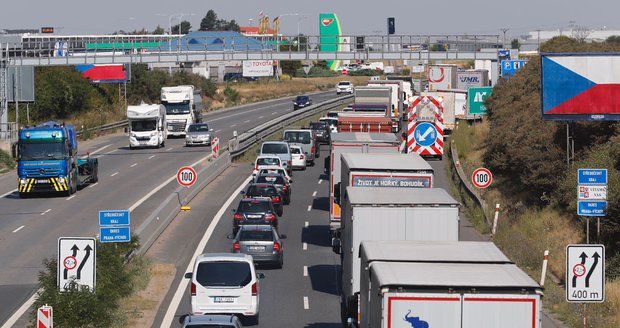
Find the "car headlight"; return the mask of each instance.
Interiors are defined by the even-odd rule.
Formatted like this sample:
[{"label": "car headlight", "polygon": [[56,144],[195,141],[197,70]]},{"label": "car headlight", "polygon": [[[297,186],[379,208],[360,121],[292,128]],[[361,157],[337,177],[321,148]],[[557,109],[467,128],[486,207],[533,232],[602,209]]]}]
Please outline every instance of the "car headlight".
[{"label": "car headlight", "polygon": [[65,182],[65,178],[63,177],[59,177],[58,180],[59,183],[63,184]]}]

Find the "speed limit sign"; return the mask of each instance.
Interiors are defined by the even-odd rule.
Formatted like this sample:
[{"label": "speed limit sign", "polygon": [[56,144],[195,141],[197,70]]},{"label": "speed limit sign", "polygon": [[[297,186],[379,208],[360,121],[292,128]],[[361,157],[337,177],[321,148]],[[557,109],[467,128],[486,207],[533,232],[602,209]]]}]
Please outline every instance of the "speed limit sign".
[{"label": "speed limit sign", "polygon": [[197,179],[197,174],[195,170],[191,167],[189,166],[184,166],[179,169],[177,173],[177,182],[182,186],[186,187],[190,187],[196,183]]},{"label": "speed limit sign", "polygon": [[473,172],[472,177],[472,182],[475,187],[482,189],[486,188],[490,186],[493,180],[493,178],[492,174],[488,169],[484,168],[478,168]]}]

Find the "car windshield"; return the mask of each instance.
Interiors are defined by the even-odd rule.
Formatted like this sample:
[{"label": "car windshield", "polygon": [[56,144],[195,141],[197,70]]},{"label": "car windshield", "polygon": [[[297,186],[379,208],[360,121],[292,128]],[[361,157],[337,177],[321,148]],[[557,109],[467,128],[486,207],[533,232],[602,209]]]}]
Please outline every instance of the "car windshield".
[{"label": "car windshield", "polygon": [[237,212],[243,213],[244,212],[252,212],[250,213],[259,212],[267,212],[269,208],[268,206],[268,202],[264,201],[242,201],[244,202],[240,202]]},{"label": "car windshield", "polygon": [[164,105],[166,109],[166,114],[169,115],[174,115],[189,114],[190,112],[190,107],[189,102],[184,102],[182,103],[164,103]]},{"label": "car windshield", "polygon": [[271,230],[258,230],[242,229],[240,232],[239,240],[242,241],[273,241],[273,234]]},{"label": "car windshield", "polygon": [[343,82],[339,82],[339,86],[347,86],[351,85],[351,83],[347,81],[341,81]]},{"label": "car windshield", "polygon": [[289,142],[295,143],[310,144],[311,142],[311,133],[308,131],[288,131],[284,133],[284,139]]},{"label": "car windshield", "polygon": [[296,97],[296,102],[306,102],[310,99],[306,96],[300,96]]},{"label": "car windshield", "polygon": [[257,177],[256,182],[259,183],[263,183],[284,184],[284,178],[280,175],[265,175]]},{"label": "car windshield", "polygon": [[251,282],[252,278],[252,272],[249,263],[245,262],[229,261],[218,261],[216,262],[203,262],[198,265],[196,276],[196,281],[201,285],[207,287],[220,287],[245,286]]},{"label": "car windshield", "polygon": [[253,185],[248,188],[248,189],[246,194],[250,196],[257,197],[269,197],[278,195],[277,191],[273,186],[269,185],[263,185],[261,186]]},{"label": "car windshield", "polygon": [[157,123],[156,120],[147,120],[141,121],[143,120],[139,121],[131,121],[131,131],[138,132],[140,132],[155,131],[157,127]]},{"label": "car windshield", "polygon": [[280,159],[278,158],[258,158],[257,161],[257,165],[265,166],[266,165],[274,165],[279,166],[280,164]]},{"label": "car windshield", "polygon": [[261,169],[259,173],[261,176],[262,174],[277,173],[282,175],[286,174],[284,172],[284,169]]},{"label": "car windshield", "polygon": [[209,128],[207,124],[192,124],[188,129],[189,132],[208,132],[209,130]]},{"label": "car windshield", "polygon": [[327,124],[324,122],[312,122],[311,124],[310,122],[310,127],[314,130],[322,130],[327,128]]},{"label": "car windshield", "polygon": [[260,151],[264,154],[284,154],[288,153],[288,148],[285,144],[279,143],[264,143],[262,147],[262,151]]},{"label": "car windshield", "polygon": [[18,152],[20,160],[60,160],[64,159],[67,153],[67,149],[65,143],[61,142],[52,142],[48,143],[20,143]]},{"label": "car windshield", "polygon": [[297,147],[293,148],[292,146],[291,151],[291,153],[294,154],[301,154],[301,149],[299,148],[295,148]]}]

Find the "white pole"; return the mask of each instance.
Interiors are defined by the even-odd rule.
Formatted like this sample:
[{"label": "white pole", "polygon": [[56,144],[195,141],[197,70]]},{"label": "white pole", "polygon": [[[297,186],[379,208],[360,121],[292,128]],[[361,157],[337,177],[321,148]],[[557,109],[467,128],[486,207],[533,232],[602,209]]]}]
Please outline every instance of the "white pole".
[{"label": "white pole", "polygon": [[546,275],[548,260],[549,254],[549,250],[545,250],[544,252],[544,256],[542,269],[540,283],[541,286],[544,286]]},{"label": "white pole", "polygon": [[498,221],[499,215],[500,204],[496,204],[495,211],[494,219],[492,229],[492,235],[494,236],[496,234]]}]

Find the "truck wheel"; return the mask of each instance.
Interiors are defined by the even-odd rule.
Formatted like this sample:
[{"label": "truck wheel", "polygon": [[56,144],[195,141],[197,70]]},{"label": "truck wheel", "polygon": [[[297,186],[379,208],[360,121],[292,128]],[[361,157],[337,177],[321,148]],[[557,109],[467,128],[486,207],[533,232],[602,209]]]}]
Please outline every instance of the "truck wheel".
[{"label": "truck wheel", "polygon": [[23,192],[19,192],[19,196],[21,199],[25,199],[29,197],[30,195],[30,194]]},{"label": "truck wheel", "polygon": [[165,141],[166,140],[162,141],[161,146],[162,148],[165,147]]},{"label": "truck wheel", "polygon": [[98,168],[97,166],[94,170],[93,177],[92,179],[93,183],[98,183]]}]

